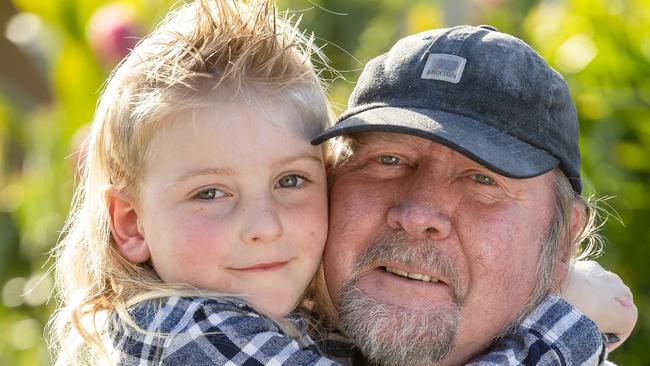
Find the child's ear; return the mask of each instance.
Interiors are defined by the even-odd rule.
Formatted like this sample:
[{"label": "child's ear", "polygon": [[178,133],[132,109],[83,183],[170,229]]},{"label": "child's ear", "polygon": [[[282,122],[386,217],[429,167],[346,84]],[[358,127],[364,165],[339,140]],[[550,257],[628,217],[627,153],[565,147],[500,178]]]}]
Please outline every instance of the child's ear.
[{"label": "child's ear", "polygon": [[111,233],[119,253],[127,260],[132,263],[141,263],[150,259],[150,253],[144,235],[141,231],[138,221],[138,214],[132,201],[126,195],[111,188],[106,191],[106,196],[109,212]]}]

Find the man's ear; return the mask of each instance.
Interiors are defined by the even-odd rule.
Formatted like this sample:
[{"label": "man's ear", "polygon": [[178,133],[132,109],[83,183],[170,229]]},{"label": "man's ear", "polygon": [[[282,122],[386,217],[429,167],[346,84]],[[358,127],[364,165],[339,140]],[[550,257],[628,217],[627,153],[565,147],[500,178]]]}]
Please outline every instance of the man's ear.
[{"label": "man's ear", "polygon": [[[569,237],[571,240],[571,250],[576,250],[575,245],[573,245],[578,238],[578,236],[583,229],[587,220],[587,214],[585,206],[577,202],[573,202],[571,213],[570,230]],[[570,256],[574,253],[569,253]]]},{"label": "man's ear", "polygon": [[109,212],[111,233],[119,253],[127,260],[132,263],[141,263],[150,259],[150,252],[143,233],[139,226],[138,218],[138,214],[132,200],[127,197],[124,193],[119,192],[112,188],[107,188],[106,197]]},{"label": "man's ear", "polygon": [[554,283],[562,285],[571,266],[571,260],[576,250],[578,236],[584,225],[586,218],[586,214],[584,206],[576,202],[572,206],[570,216],[570,220],[568,228],[568,232],[565,233],[564,238],[560,238],[563,242],[558,250],[554,276]]}]

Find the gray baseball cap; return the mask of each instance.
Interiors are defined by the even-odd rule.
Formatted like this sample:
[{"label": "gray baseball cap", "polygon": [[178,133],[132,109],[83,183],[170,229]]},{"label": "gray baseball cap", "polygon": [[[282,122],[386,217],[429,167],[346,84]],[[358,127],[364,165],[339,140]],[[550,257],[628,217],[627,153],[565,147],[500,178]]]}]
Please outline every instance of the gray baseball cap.
[{"label": "gray baseball cap", "polygon": [[360,132],[377,131],[402,133],[422,137],[447,146],[501,175],[513,178],[528,178],[544,174],[559,165],[577,193],[581,193],[580,164],[577,114],[566,83],[560,74],[554,70],[529,46],[518,38],[499,32],[489,26],[459,26],[451,28],[431,30],[403,38],[386,53],[375,58],[366,65],[349,99],[348,110],[340,116],[336,124],[315,138],[312,143],[316,145],[332,137]]}]

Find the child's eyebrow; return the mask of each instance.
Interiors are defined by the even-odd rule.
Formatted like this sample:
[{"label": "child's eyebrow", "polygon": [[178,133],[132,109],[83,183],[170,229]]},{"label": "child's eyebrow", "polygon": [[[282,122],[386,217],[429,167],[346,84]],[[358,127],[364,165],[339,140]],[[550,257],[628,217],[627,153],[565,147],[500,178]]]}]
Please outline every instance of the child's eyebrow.
[{"label": "child's eyebrow", "polygon": [[[203,168],[190,171],[184,174],[177,179],[176,182],[180,182],[190,178],[198,176],[217,175],[227,176],[229,175],[233,175],[237,172],[233,169],[229,168],[218,168],[212,167],[210,168]],[[272,166],[279,166],[290,163],[304,160],[318,164],[324,164],[321,158],[317,156],[310,154],[298,154],[300,155],[295,155],[284,158],[272,163]]]},{"label": "child's eyebrow", "polygon": [[324,164],[323,163],[322,159],[318,156],[306,153],[307,154],[302,154],[294,155],[281,159],[273,163],[272,165],[275,166],[283,165],[289,163],[298,161],[305,160],[320,164]]},{"label": "child's eyebrow", "polygon": [[179,177],[176,181],[180,182],[187,179],[198,176],[215,175],[232,175],[236,172],[232,169],[228,168],[203,168],[194,170],[188,172]]}]

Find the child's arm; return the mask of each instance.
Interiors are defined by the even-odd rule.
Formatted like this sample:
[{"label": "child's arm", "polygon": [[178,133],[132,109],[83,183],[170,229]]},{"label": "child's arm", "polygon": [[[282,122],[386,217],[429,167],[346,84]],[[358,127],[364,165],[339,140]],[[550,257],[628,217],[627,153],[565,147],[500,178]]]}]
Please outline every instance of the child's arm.
[{"label": "child's arm", "polygon": [[617,275],[604,269],[596,261],[577,261],[573,265],[564,284],[561,295],[564,299],[575,307],[596,323],[601,333],[616,336],[609,339],[618,340],[608,344],[607,349],[611,351],[620,345],[631,333],[637,320],[637,309],[633,301],[632,294],[630,290]]}]

